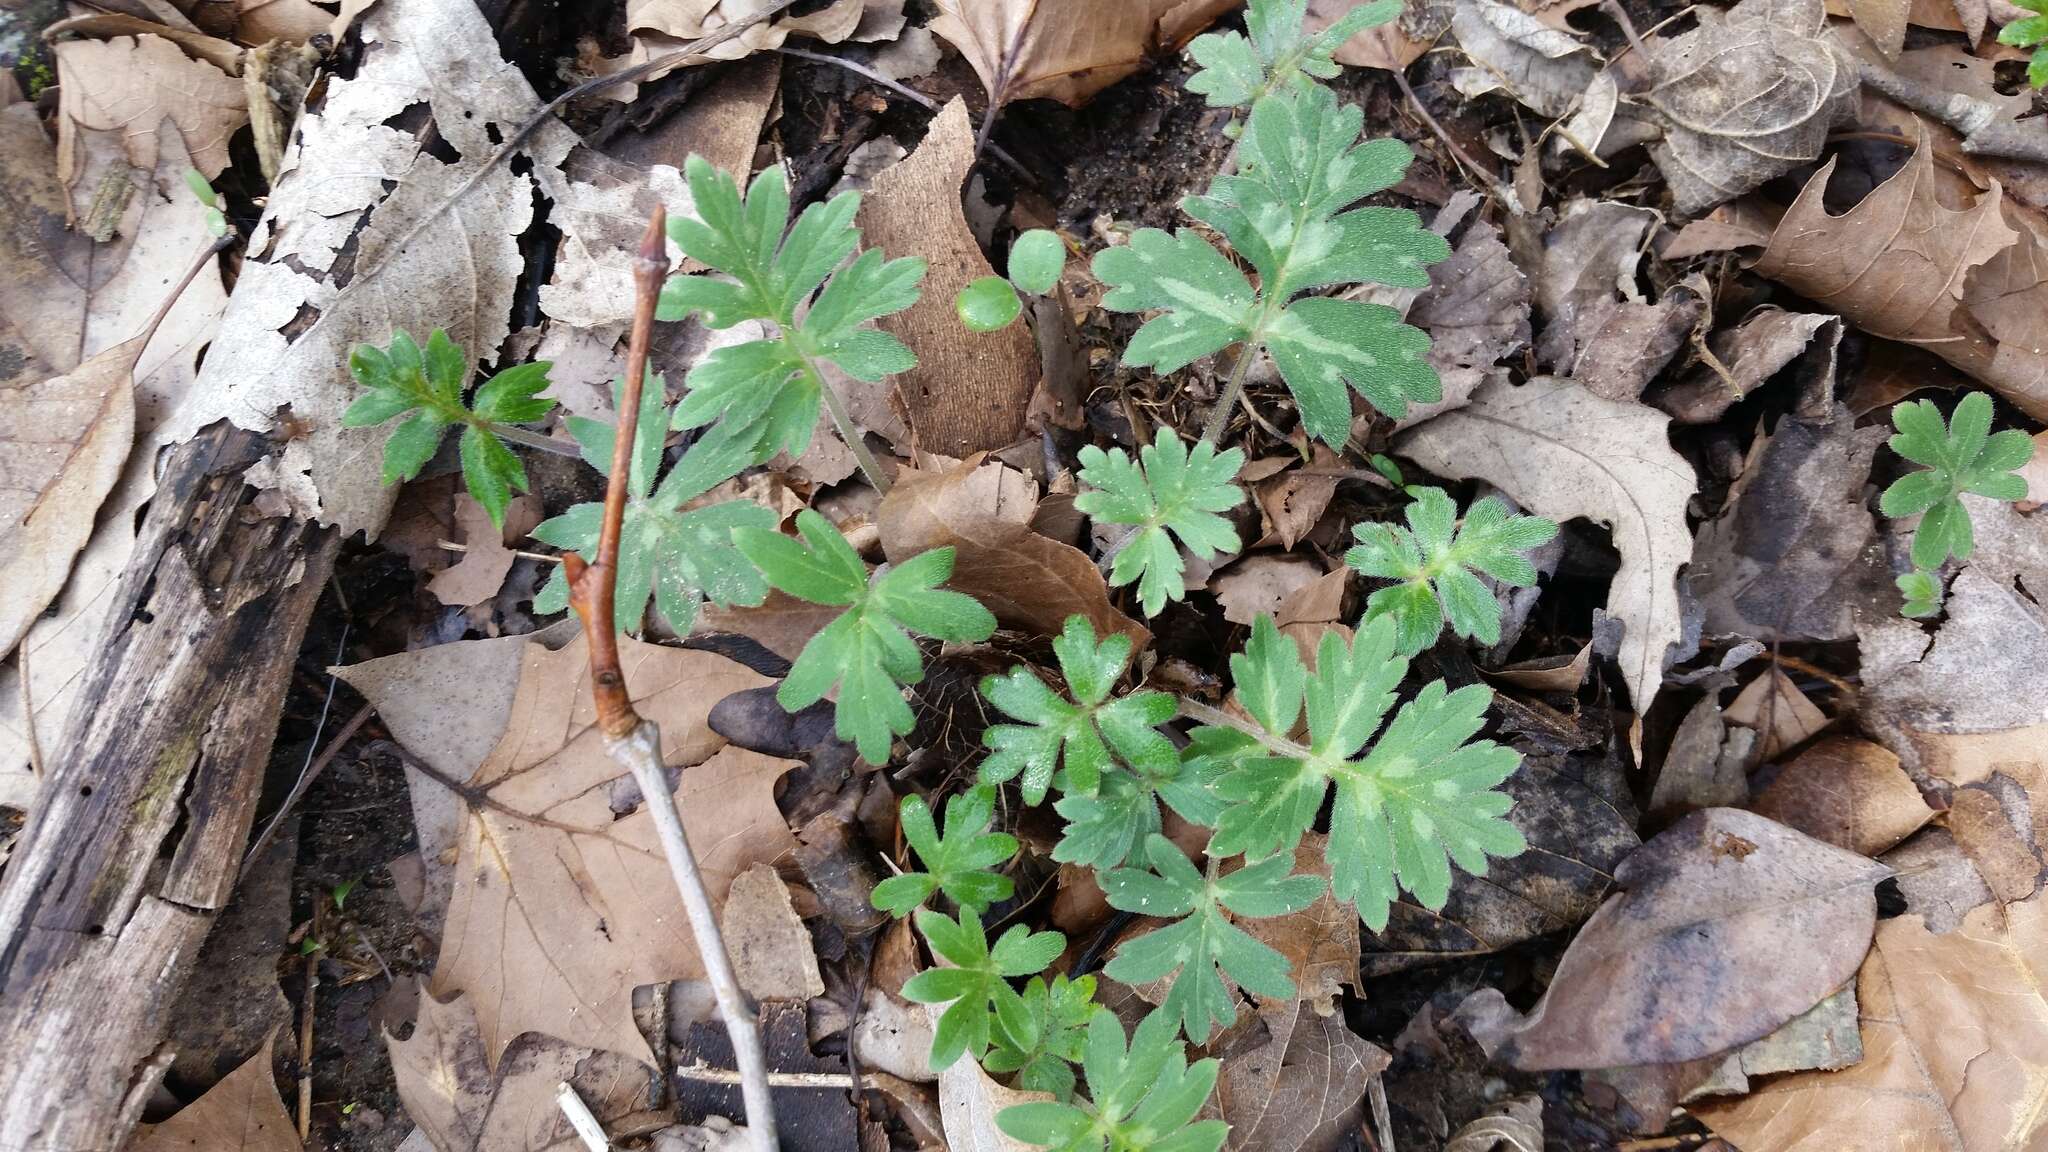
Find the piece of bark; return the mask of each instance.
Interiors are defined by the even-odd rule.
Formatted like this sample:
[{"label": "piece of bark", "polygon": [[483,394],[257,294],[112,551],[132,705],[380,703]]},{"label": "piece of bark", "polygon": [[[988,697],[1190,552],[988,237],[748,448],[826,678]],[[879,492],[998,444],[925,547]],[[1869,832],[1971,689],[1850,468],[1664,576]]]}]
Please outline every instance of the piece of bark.
[{"label": "piece of bark", "polygon": [[0,1148],[113,1149],[125,1139],[169,1063],[165,1028],[205,937],[232,891],[301,637],[332,565],[340,537],[293,520],[244,516],[253,491],[238,478],[270,445],[259,435],[217,424],[174,451],[108,618],[119,623],[105,639],[80,696],[95,706],[75,713],[62,745],[74,753],[51,765],[41,804],[22,835],[0,897]]}]

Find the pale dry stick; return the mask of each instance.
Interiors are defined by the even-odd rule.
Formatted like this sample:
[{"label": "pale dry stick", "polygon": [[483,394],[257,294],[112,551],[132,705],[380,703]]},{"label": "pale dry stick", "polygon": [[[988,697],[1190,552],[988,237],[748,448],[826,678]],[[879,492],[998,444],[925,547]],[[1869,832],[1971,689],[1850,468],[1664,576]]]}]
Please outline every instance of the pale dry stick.
[{"label": "pale dry stick", "polygon": [[[562,556],[512,549],[508,549],[509,554],[515,557],[533,560],[537,562],[553,564],[562,562]],[[468,545],[446,540],[437,540],[435,545],[445,550],[466,554],[471,550]]]},{"label": "pale dry stick", "polygon": [[758,1152],[776,1152],[777,1140],[771,1089],[755,1012],[736,979],[709,896],[676,808],[672,787],[661,761],[659,728],[635,711],[625,684],[614,620],[617,559],[648,349],[661,284],[668,271],[663,208],[656,205],[633,266],[636,304],[603,517],[595,562],[587,565],[574,552],[563,556],[571,604],[580,619],[588,646],[594,704],[607,752],[633,775],[654,823],[734,1051],[748,1131]]},{"label": "pale dry stick", "polygon": [[579,447],[571,443],[520,426],[494,422],[486,422],[490,430],[505,440],[551,454],[580,459],[581,455]]},{"label": "pale dry stick", "polygon": [[601,1124],[576,1092],[573,1086],[566,1081],[560,1081],[557,1086],[556,1099],[559,1108],[589,1152],[608,1152],[611,1146]]},{"label": "pale dry stick", "polygon": [[[308,748],[309,758],[287,796],[245,853],[242,869],[245,874],[274,836],[284,818],[296,805],[310,786],[369,719],[375,710],[371,705],[365,704],[360,708],[317,756],[313,758],[313,747]],[[321,722],[325,723],[326,713],[324,707]]]}]

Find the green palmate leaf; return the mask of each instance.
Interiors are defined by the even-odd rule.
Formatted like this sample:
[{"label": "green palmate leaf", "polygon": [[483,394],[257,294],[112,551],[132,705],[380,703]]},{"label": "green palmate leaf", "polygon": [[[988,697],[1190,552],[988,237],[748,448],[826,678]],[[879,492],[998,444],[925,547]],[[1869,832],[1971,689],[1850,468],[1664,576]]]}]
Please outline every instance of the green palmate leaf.
[{"label": "green palmate leaf", "polygon": [[980,692],[1004,714],[1025,723],[992,725],[982,739],[993,752],[981,766],[981,779],[995,784],[1022,776],[1021,789],[1027,804],[1040,804],[1064,760],[1062,791],[1091,796],[1119,758],[1141,774],[1172,773],[1179,756],[1170,741],[1155,728],[1173,718],[1177,705],[1171,694],[1139,691],[1113,700],[1109,698],[1131,655],[1132,639],[1121,632],[1098,642],[1086,616],[1070,616],[1053,648],[1073,699],[1055,693],[1023,666],[983,680]]},{"label": "green palmate leaf", "polygon": [[1279,916],[1308,906],[1323,892],[1323,880],[1314,875],[1290,875],[1292,855],[1277,855],[1224,876],[1204,876],[1170,840],[1153,834],[1143,844],[1152,870],[1124,867],[1103,874],[1099,880],[1112,908],[1177,921],[1123,943],[1104,973],[1127,984],[1147,983],[1178,973],[1160,1011],[1179,1020],[1189,1040],[1207,1041],[1214,1024],[1226,1026],[1236,1020],[1236,1000],[1218,973],[1227,974],[1241,988],[1257,994],[1287,999],[1295,994],[1285,956],[1235,926],[1224,912],[1253,917]]},{"label": "green palmate leaf", "polygon": [[[1449,898],[1450,862],[1475,875],[1485,875],[1488,856],[1513,857],[1526,847],[1522,834],[1504,817],[1513,800],[1495,789],[1512,773],[1520,757],[1492,741],[1475,740],[1492,694],[1479,684],[1449,692],[1442,680],[1429,683],[1372,739],[1396,701],[1394,691],[1407,671],[1407,660],[1396,651],[1396,624],[1387,616],[1367,621],[1350,644],[1335,632],[1323,635],[1313,673],[1305,667],[1294,643],[1261,615],[1246,650],[1230,660],[1241,703],[1254,721],[1245,727],[1202,727],[1192,732],[1189,755],[1206,760],[1220,775],[1215,788],[1225,807],[1208,851],[1260,858],[1294,849],[1321,809],[1332,782],[1336,788],[1328,851],[1334,897],[1354,904],[1364,922],[1376,931],[1383,929],[1398,887],[1432,910]],[[1308,736],[1305,745],[1290,738],[1305,712]]]},{"label": "green palmate leaf", "polygon": [[2033,444],[2023,431],[2009,429],[1991,435],[1993,407],[1987,395],[1975,391],[1961,399],[1946,426],[1932,401],[1907,401],[1893,408],[1894,434],[1888,443],[1895,453],[1924,468],[1901,476],[1880,496],[1880,510],[1892,518],[1922,514],[1910,549],[1914,568],[1929,572],[1939,567],[1950,557],[1967,561],[1973,548],[1973,534],[1968,512],[1958,497],[1966,492],[1996,500],[2015,501],[2026,497],[2026,481],[2014,472],[2031,458]]},{"label": "green palmate leaf", "polygon": [[[724,606],[756,606],[764,600],[769,586],[756,568],[731,543],[734,528],[773,531],[778,519],[773,511],[753,501],[735,500],[694,507],[690,504],[749,465],[751,456],[744,447],[715,436],[706,437],[688,450],[657,486],[654,481],[661,463],[669,413],[661,377],[650,375],[643,388],[621,532],[613,620],[620,630],[637,631],[643,624],[650,599],[670,630],[687,636],[704,601]],[[602,521],[602,502],[581,503],[535,527],[532,536],[545,543],[594,558]],[[575,416],[567,422],[588,464],[609,477],[615,426]],[[536,612],[560,612],[568,606],[567,578],[559,565],[535,599]],[[623,381],[614,381],[614,405],[623,403]]]},{"label": "green palmate leaf", "polygon": [[1441,488],[1419,488],[1405,512],[1407,528],[1376,522],[1359,523],[1353,530],[1358,543],[1345,556],[1350,566],[1366,575],[1398,582],[1375,591],[1369,599],[1365,619],[1391,618],[1395,624],[1398,652],[1409,657],[1432,645],[1447,621],[1455,634],[1492,646],[1500,641],[1500,609],[1494,594],[1474,574],[1482,573],[1507,586],[1528,587],[1537,575],[1526,554],[1555,537],[1559,526],[1543,518],[1513,515],[1500,500],[1487,496],[1472,505],[1460,525],[1455,504]]},{"label": "green palmate leaf", "polygon": [[1124,1027],[1112,1012],[1099,1012],[1089,1021],[1082,1061],[1091,1100],[1081,1103],[1038,1102],[1008,1107],[996,1116],[997,1127],[1011,1138],[1067,1152],[1218,1152],[1229,1128],[1222,1120],[1194,1121],[1214,1088],[1221,1064],[1214,1057],[1188,1065],[1184,1046],[1177,1037],[1178,1022],[1162,1008],[1141,1021],[1126,1048]]},{"label": "green palmate leaf", "polygon": [[1943,591],[1940,581],[1933,573],[1921,569],[1897,576],[1895,582],[1905,601],[1901,610],[1902,615],[1911,618],[1925,618],[1933,616],[1940,611],[1943,597]]},{"label": "green palmate leaf", "polygon": [[1041,972],[1065,950],[1065,938],[1058,932],[1031,933],[1024,925],[1013,925],[990,947],[978,916],[963,912],[958,920],[922,908],[915,913],[915,923],[936,956],[953,966],[923,970],[905,983],[901,994],[913,1003],[936,1004],[951,1002],[937,1022],[929,1063],[934,1070],[944,1070],[965,1053],[978,1061],[983,1059],[998,1029],[1009,1036],[1028,1035],[1031,1025],[1029,1007],[1007,980]]},{"label": "green palmate leaf", "polygon": [[1205,95],[1210,107],[1248,107],[1269,91],[1288,84],[1307,85],[1312,78],[1330,79],[1341,71],[1332,58],[1338,49],[1358,32],[1399,17],[1401,0],[1381,0],[1356,7],[1320,33],[1310,34],[1304,30],[1309,0],[1252,0],[1245,17],[1248,36],[1230,32],[1209,33],[1190,42],[1188,53],[1202,67],[1186,83],[1187,90]]},{"label": "green palmate leaf", "polygon": [[2017,0],[2018,6],[2036,14],[2007,23],[1999,32],[2000,43],[2022,48],[2032,48],[2028,71],[2028,81],[2034,88],[2048,87],[2048,3],[2043,0]]},{"label": "green palmate leaf", "polygon": [[1057,283],[1065,264],[1066,247],[1057,234],[1043,229],[1033,229],[1022,232],[1012,246],[1008,267],[1008,279],[1020,291],[1038,295],[1050,293]]},{"label": "green palmate leaf", "polygon": [[1285,85],[1254,103],[1239,148],[1240,173],[1216,178],[1208,194],[1184,201],[1185,211],[1215,228],[1259,274],[1258,287],[1211,243],[1192,231],[1139,230],[1127,245],[1102,251],[1094,261],[1095,274],[1111,288],[1102,302],[1113,310],[1158,312],[1141,327],[1124,354],[1125,362],[1169,373],[1236,342],[1269,349],[1311,435],[1341,449],[1350,434],[1350,392],[1355,390],[1388,416],[1402,416],[1410,403],[1441,399],[1441,385],[1426,360],[1429,338],[1383,305],[1299,294],[1332,285],[1368,282],[1415,288],[1428,285],[1427,266],[1448,257],[1449,245],[1405,209],[1348,206],[1399,181],[1412,155],[1399,140],[1359,141],[1363,114],[1316,84]]},{"label": "green palmate leaf", "polygon": [[480,385],[467,407],[462,397],[471,373],[471,365],[464,351],[437,328],[422,350],[406,331],[395,332],[387,349],[363,343],[350,350],[349,371],[365,390],[342,415],[344,427],[367,427],[410,414],[389,436],[384,453],[383,482],[387,484],[412,479],[437,452],[447,429],[460,427],[459,454],[467,489],[500,528],[513,492],[529,489],[523,465],[503,440],[496,426],[531,422],[545,417],[555,404],[536,395],[549,385],[547,361],[513,366]]},{"label": "green palmate leaf", "polygon": [[979,916],[993,903],[1009,898],[1014,889],[1011,878],[987,870],[1013,858],[1019,843],[1010,834],[987,831],[995,813],[995,794],[991,787],[978,786],[951,798],[946,805],[944,835],[939,832],[923,797],[908,795],[900,803],[900,818],[904,836],[928,871],[902,873],[879,883],[870,897],[874,906],[901,919],[937,891],[941,891],[967,913]]},{"label": "green palmate leaf", "polygon": [[916,300],[926,263],[918,258],[887,260],[871,249],[846,263],[860,243],[854,221],[861,197],[852,191],[809,207],[790,226],[788,186],[780,165],[756,175],[743,199],[735,179],[694,154],[685,163],[697,217],[671,216],[668,231],[683,252],[720,275],[673,276],[664,287],[657,316],[673,321],[695,313],[714,330],[753,320],[774,324],[776,336],[720,348],[687,376],[688,395],[674,413],[675,428],[689,428],[720,421],[722,434],[747,446],[756,461],[783,450],[798,455],[807,447],[819,417],[823,383],[815,363],[827,359],[858,380],[873,381],[915,366],[915,357],[896,337],[866,326],[870,321],[905,309]]},{"label": "green palmate leaf", "polygon": [[1169,763],[1107,774],[1094,795],[1069,793],[1056,802],[1055,810],[1067,821],[1062,838],[1056,845],[1052,856],[1059,862],[1086,865],[1100,870],[1119,866],[1146,837],[1161,830],[1160,801],[1190,823],[1213,826],[1223,808],[1212,790],[1213,766],[1202,760],[1177,757]]},{"label": "green palmate leaf", "polygon": [[999,330],[1013,323],[1021,313],[1022,305],[1017,293],[1009,281],[999,276],[990,275],[979,278],[962,289],[956,297],[956,311],[963,324],[973,332],[988,332]]},{"label": "green palmate leaf", "polygon": [[732,530],[733,542],[774,588],[812,603],[847,608],[805,645],[777,693],[779,702],[792,713],[836,691],[835,731],[854,743],[863,758],[876,765],[887,762],[892,735],[910,732],[914,719],[900,689],[923,680],[923,656],[910,634],[960,642],[985,640],[994,632],[995,618],[973,597],[939,588],[951,575],[955,551],[951,547],[929,550],[869,576],[864,563],[835,527],[809,508],[795,517],[803,543],[764,528],[744,526]]},{"label": "green palmate leaf", "polygon": [[1022,994],[1027,1024],[1015,1037],[1003,1029],[992,1030],[991,1048],[982,1064],[988,1072],[999,1074],[1016,1073],[1015,1087],[1021,1090],[1050,1092],[1064,1102],[1072,1099],[1076,1079],[1071,1065],[1083,1059],[1088,1027],[1097,1014],[1108,1011],[1093,1001],[1096,982],[1092,975],[1069,981],[1065,975],[1056,975],[1050,985],[1037,976],[1030,979]]},{"label": "green palmate leaf", "polygon": [[1245,492],[1233,482],[1245,459],[1238,449],[1218,453],[1209,442],[1197,442],[1191,451],[1162,424],[1153,445],[1143,448],[1136,463],[1120,449],[1106,452],[1092,445],[1081,448],[1079,478],[1087,488],[1075,497],[1074,506],[1100,523],[1129,525],[1136,529],[1123,543],[1112,566],[1109,583],[1118,587],[1138,581],[1140,601],[1148,618],[1162,610],[1167,600],[1184,597],[1182,546],[1199,558],[1240,548],[1237,532],[1219,513],[1243,502]]}]

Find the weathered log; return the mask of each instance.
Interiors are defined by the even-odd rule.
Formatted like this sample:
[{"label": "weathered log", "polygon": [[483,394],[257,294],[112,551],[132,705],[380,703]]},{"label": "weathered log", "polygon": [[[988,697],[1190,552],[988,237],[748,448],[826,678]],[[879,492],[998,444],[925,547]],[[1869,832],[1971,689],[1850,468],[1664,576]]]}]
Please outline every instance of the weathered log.
[{"label": "weathered log", "polygon": [[54,749],[37,806],[0,884],[0,1151],[113,1150],[126,1138],[169,1063],[165,1029],[206,934],[233,890],[295,658],[338,548],[338,533],[293,520],[258,517],[241,473],[274,446],[263,436],[222,424],[175,448],[117,592],[115,609],[63,739]]}]

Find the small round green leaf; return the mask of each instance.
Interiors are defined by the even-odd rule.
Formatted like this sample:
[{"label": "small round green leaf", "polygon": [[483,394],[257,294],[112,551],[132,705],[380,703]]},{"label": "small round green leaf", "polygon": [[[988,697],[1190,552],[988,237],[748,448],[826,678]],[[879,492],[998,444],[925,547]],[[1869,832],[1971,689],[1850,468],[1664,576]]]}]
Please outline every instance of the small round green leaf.
[{"label": "small round green leaf", "polygon": [[1049,293],[1054,287],[1063,268],[1066,252],[1063,244],[1057,235],[1047,230],[1033,229],[1020,234],[1012,248],[1009,263],[1009,280],[1018,290],[1038,295]]},{"label": "small round green leaf", "polygon": [[1014,322],[1021,313],[1021,302],[1009,282],[1001,277],[991,275],[975,280],[956,296],[956,309],[961,320],[969,329],[978,332],[989,332],[1001,329]]}]

